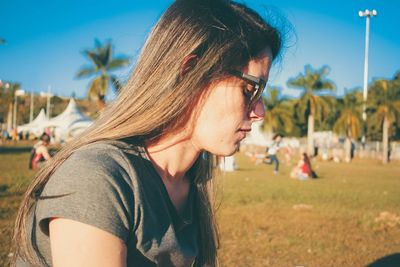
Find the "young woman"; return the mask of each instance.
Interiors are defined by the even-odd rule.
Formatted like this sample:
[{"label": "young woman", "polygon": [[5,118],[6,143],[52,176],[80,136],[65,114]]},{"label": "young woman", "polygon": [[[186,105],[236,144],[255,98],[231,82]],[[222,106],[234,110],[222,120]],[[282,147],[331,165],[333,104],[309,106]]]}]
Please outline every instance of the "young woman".
[{"label": "young woman", "polygon": [[265,111],[260,97],[265,87],[271,63],[280,52],[281,42],[279,33],[252,10],[241,4],[220,0],[177,0],[170,6],[149,35],[130,79],[114,103],[110,105],[87,131],[56,154],[51,163],[41,170],[27,191],[17,217],[14,239],[16,246],[17,265],[92,266],[216,266],[218,238],[210,194],[215,156],[233,155],[251,128],[252,123],[263,118]]}]

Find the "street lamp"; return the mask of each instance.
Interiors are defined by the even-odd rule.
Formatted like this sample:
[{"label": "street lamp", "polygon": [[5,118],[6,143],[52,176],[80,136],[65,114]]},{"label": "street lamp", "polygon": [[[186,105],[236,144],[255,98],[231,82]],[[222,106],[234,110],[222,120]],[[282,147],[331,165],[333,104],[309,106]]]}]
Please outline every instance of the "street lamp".
[{"label": "street lamp", "polygon": [[358,14],[361,17],[365,17],[366,19],[366,23],[365,44],[364,66],[364,72],[363,93],[363,112],[362,117],[364,124],[363,134],[361,139],[363,147],[365,147],[366,135],[366,127],[367,129],[366,122],[367,117],[366,108],[366,104],[368,92],[368,62],[369,40],[370,17],[373,17],[377,15],[377,11],[373,9],[372,11],[371,11],[367,9],[364,11],[359,11]]}]

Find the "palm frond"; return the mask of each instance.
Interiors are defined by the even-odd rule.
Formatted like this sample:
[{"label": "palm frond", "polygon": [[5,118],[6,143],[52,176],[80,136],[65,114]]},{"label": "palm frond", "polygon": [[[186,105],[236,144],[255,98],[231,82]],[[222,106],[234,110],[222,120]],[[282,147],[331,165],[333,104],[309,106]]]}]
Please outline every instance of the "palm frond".
[{"label": "palm frond", "polygon": [[111,43],[107,43],[106,45],[97,51],[97,53],[99,60],[104,68],[107,68],[112,58],[112,47]]},{"label": "palm frond", "polygon": [[98,71],[99,70],[103,69],[106,67],[103,64],[102,59],[101,61],[101,56],[94,51],[87,51],[87,55],[88,57],[92,62]]},{"label": "palm frond", "polygon": [[293,122],[292,120],[293,116],[292,112],[293,108],[293,104],[283,100],[279,98],[279,88],[275,87],[270,87],[268,91],[269,93],[269,97],[263,97],[263,100],[266,107],[266,113],[264,118],[263,129],[266,130],[271,130],[275,132],[280,129],[284,129],[287,133],[293,129]]},{"label": "palm frond", "polygon": [[122,84],[116,76],[112,75],[111,77],[110,75],[110,80],[116,93],[119,93],[123,86]]},{"label": "palm frond", "polygon": [[97,71],[96,69],[90,66],[85,67],[81,68],[82,69],[78,71],[75,76],[77,78],[84,78],[92,75],[96,73]]},{"label": "palm frond", "polygon": [[119,68],[124,67],[129,65],[129,59],[127,58],[115,58],[117,59],[113,59],[108,63],[107,68],[107,70],[111,71]]},{"label": "palm frond", "polygon": [[337,133],[342,134],[349,138],[357,138],[360,136],[361,128],[361,124],[362,118],[361,120],[362,104],[363,104],[361,92],[357,91],[353,91],[346,94],[341,101],[341,107],[339,113],[340,114],[334,125],[333,130]]},{"label": "palm frond", "polygon": [[304,74],[302,73],[299,74],[294,78],[289,79],[287,83],[289,87],[297,88],[301,88],[307,91],[333,90],[337,90],[334,82],[326,78],[330,71],[330,69],[328,66],[324,66],[317,70],[313,69],[310,65],[306,65],[305,68]]}]

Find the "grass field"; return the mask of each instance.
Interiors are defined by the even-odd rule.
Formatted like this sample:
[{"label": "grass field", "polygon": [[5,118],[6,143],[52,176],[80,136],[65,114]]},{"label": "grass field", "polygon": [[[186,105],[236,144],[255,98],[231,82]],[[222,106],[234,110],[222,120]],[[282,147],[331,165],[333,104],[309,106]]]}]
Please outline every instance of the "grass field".
[{"label": "grass field", "polygon": [[[289,178],[290,166],[283,165],[279,175],[274,175],[271,166],[262,164],[257,166],[242,154],[237,154],[238,172],[219,174],[219,207],[217,215],[220,227],[221,240],[220,259],[222,266],[366,266],[400,266],[400,162],[393,162],[385,166],[373,160],[363,161],[357,160],[350,164],[314,161],[314,167],[321,178],[311,181],[298,181]],[[12,222],[23,191],[34,175],[27,167],[29,147],[0,147],[0,266],[7,266]]]}]

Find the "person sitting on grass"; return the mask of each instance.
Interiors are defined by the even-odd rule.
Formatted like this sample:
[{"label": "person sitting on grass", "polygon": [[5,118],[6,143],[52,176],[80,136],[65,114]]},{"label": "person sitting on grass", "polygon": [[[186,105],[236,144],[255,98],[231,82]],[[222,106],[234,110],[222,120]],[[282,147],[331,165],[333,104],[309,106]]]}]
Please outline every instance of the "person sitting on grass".
[{"label": "person sitting on grass", "polygon": [[35,144],[31,151],[29,165],[29,169],[35,170],[43,165],[45,161],[51,160],[51,156],[49,152],[47,147],[50,142],[50,137],[47,133],[43,133],[40,138],[39,142]]},{"label": "person sitting on grass", "polygon": [[310,160],[307,154],[303,152],[301,155],[301,158],[298,163],[294,168],[291,173],[291,178],[299,179],[300,180],[306,180],[309,178],[317,178],[317,174],[313,171]]}]

